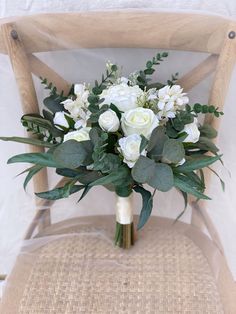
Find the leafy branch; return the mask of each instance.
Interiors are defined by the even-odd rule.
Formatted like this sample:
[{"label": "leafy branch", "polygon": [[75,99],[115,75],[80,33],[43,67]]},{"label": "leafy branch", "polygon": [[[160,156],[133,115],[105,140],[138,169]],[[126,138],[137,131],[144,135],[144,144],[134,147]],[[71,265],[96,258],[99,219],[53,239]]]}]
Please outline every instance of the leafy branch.
[{"label": "leafy branch", "polygon": [[162,52],[164,53],[156,53],[158,54],[151,59],[153,60],[148,60],[146,63],[146,67],[144,70],[140,70],[137,78],[138,84],[140,88],[144,89],[147,84],[150,80],[150,78],[146,77],[152,75],[155,71],[155,70],[154,66],[159,65],[161,61],[164,61],[164,58],[168,57],[168,53],[166,52]]},{"label": "leafy branch", "polygon": [[189,112],[194,112],[196,114],[202,113],[203,114],[212,114],[216,117],[220,117],[220,115],[224,115],[224,113],[223,112],[218,110],[219,108],[212,105],[204,105],[197,103],[195,103],[192,109],[189,105],[186,105],[186,111]]}]

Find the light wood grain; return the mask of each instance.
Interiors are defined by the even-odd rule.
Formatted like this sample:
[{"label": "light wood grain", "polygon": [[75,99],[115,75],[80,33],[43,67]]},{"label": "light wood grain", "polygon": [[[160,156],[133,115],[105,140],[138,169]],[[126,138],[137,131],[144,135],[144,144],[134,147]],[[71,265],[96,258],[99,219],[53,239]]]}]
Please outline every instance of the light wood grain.
[{"label": "light wood grain", "polygon": [[215,71],[218,59],[218,55],[210,55],[210,56],[205,59],[205,60],[195,67],[189,72],[187,73],[181,78],[177,81],[177,84],[181,85],[181,87],[183,87],[185,92],[189,91],[212,73]]},{"label": "light wood grain", "polygon": [[47,78],[48,82],[52,82],[54,86],[56,86],[59,93],[63,91],[66,96],[69,92],[72,84],[71,84],[64,79],[50,67],[34,55],[30,54],[28,57],[30,68],[32,73],[38,77]]},{"label": "light wood grain", "polygon": [[[36,93],[31,74],[26,53],[25,54],[24,46],[21,40],[19,35],[18,39],[13,39],[12,32],[18,33],[15,25],[11,24],[3,24],[1,27],[2,34],[5,42],[8,54],[10,58],[15,77],[17,83],[21,101],[23,112],[24,114],[31,113],[35,113],[39,112],[39,110]],[[43,169],[33,178],[34,190],[35,192],[48,189],[47,170]],[[40,228],[45,226],[50,223],[50,218],[49,211],[45,211],[44,219],[42,219],[40,224]],[[29,146],[30,152],[43,152],[44,148],[31,145]],[[36,197],[36,206],[38,201]]]},{"label": "light wood grain", "polygon": [[[56,14],[42,14],[24,17],[15,18],[15,23],[22,37],[27,53],[71,49],[102,47],[149,48],[157,48],[183,50],[216,53],[220,53],[222,44],[228,24],[228,19],[215,15],[161,12],[140,10],[117,11],[68,13]],[[0,51],[6,52],[3,41],[0,36]]]}]

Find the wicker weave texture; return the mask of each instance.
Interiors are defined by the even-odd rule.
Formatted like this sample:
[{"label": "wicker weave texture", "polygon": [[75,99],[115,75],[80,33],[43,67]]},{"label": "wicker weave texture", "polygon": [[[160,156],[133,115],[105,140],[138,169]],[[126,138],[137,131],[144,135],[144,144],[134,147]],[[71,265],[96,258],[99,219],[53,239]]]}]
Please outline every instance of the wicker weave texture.
[{"label": "wicker weave texture", "polygon": [[[212,273],[206,260],[199,249],[189,238],[173,229],[160,229],[146,228],[140,239],[133,248],[127,251],[114,247],[110,239],[111,231],[79,226],[68,229],[67,232],[73,232],[48,243],[32,253],[32,265],[24,290],[19,309],[19,314],[43,314],[112,313],[143,313],[152,314],[157,313],[170,314],[199,313],[218,314],[223,313],[222,306]],[[79,233],[75,236],[76,228]]]}]

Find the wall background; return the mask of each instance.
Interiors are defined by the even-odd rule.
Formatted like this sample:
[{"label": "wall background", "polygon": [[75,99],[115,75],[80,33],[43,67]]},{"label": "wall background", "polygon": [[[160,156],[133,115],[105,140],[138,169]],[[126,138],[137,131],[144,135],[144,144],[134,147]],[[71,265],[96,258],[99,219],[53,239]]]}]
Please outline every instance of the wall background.
[{"label": "wall background", "polygon": [[[25,192],[22,187],[23,177],[14,177],[24,169],[26,165],[15,165],[7,166],[6,161],[10,156],[24,152],[24,146],[19,144],[0,142],[0,273],[9,273],[22,242],[22,237],[34,214],[34,205],[31,187]],[[236,183],[236,147],[235,143],[236,125],[236,113],[235,100],[236,92],[234,86],[236,79],[236,71],[234,71],[225,107],[225,114],[222,120],[219,145],[224,155],[224,163],[231,173],[231,179],[227,171],[218,165],[218,171],[226,182],[226,192],[222,194],[218,180],[213,179],[211,193],[213,200],[209,204],[208,210],[220,234],[226,253],[230,267],[236,279],[236,197],[235,193]],[[32,14],[42,12],[60,12],[101,9],[124,8],[140,8],[202,11],[226,15],[236,19],[236,2],[232,0],[170,0],[148,1],[142,0],[132,1],[118,0],[114,1],[106,0],[79,0],[45,0],[41,1],[31,0],[0,0],[0,17]],[[136,69],[156,52],[151,50],[132,49],[106,50],[74,51],[66,55],[60,52],[53,54],[43,54],[39,56],[68,80],[72,82],[88,82],[100,77],[107,59],[125,66],[124,75]],[[8,58],[0,55],[1,78],[0,83],[0,136],[10,136],[14,135],[23,136],[24,132],[19,121],[22,113],[15,82]],[[102,213],[114,213],[114,196],[102,188],[96,188],[77,206],[75,197],[57,202],[53,208],[53,221],[58,221],[62,219],[80,215],[90,215]],[[207,55],[200,54],[177,52],[171,52],[168,61],[160,66],[158,76],[162,82],[170,77],[171,73],[178,71],[183,74],[189,70]],[[183,206],[182,201],[174,191],[168,194],[156,193],[155,206],[153,214],[176,218]],[[211,81],[211,77],[197,86],[189,95],[192,102],[197,101],[206,102]],[[39,99],[43,98],[46,94],[39,81],[35,80]],[[190,209],[182,219],[188,222],[190,215]],[[135,206],[137,214],[139,212],[138,197]],[[51,183],[55,181],[55,175],[50,176]]]}]

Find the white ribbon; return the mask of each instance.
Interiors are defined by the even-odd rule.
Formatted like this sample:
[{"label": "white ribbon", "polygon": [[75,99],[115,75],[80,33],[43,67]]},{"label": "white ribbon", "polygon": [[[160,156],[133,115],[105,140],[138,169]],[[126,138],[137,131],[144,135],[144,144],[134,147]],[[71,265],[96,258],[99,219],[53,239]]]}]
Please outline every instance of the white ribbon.
[{"label": "white ribbon", "polygon": [[118,195],[116,205],[116,221],[121,224],[131,224],[133,221],[133,215],[132,200],[132,196],[126,197],[119,197]]}]

